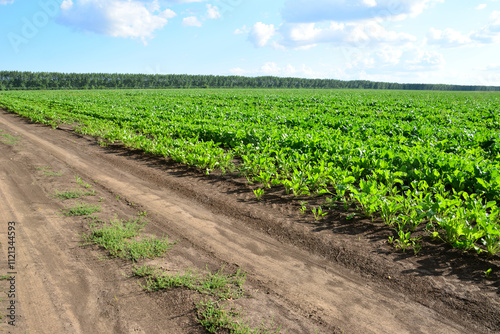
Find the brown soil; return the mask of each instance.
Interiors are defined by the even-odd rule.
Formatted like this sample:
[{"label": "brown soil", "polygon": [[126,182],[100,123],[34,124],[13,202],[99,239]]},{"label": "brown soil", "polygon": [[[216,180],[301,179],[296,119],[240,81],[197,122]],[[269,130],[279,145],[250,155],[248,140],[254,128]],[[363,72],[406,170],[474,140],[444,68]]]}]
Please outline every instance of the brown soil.
[{"label": "brown soil", "polygon": [[[256,201],[250,185],[236,176],[205,175],[198,171],[115,145],[100,148],[96,140],[73,133],[70,126],[62,126],[58,129],[31,123],[15,115],[0,111],[0,227],[1,256],[0,275],[7,274],[8,222],[16,221],[16,299],[16,327],[10,327],[7,308],[12,298],[2,295],[0,333],[205,333],[196,320],[195,302],[203,298],[194,292],[182,289],[151,293],[142,290],[136,278],[131,276],[132,262],[107,257],[106,252],[94,246],[82,246],[81,235],[88,231],[89,218],[63,216],[60,210],[73,204],[76,200],[59,200],[52,195],[57,191],[81,188],[75,181],[75,174],[91,185],[98,195],[78,200],[101,205],[102,211],[97,215],[103,219],[136,217],[139,212],[148,212],[147,234],[166,235],[179,243],[162,258],[138,263],[151,263],[173,273],[190,268],[233,271],[240,268],[248,273],[246,288],[248,296],[231,303],[244,310],[244,318],[256,326],[263,322],[281,325],[284,333],[500,333],[500,259],[460,253],[424,238],[424,249],[416,256],[411,252],[401,253],[386,243],[392,232],[379,222],[349,217],[341,208],[317,223],[311,215],[300,215],[299,202],[283,194],[281,188],[266,194],[261,202]],[[0,280],[0,287],[8,294],[10,287],[9,280]],[[483,273],[490,268],[494,271],[488,280]]]}]

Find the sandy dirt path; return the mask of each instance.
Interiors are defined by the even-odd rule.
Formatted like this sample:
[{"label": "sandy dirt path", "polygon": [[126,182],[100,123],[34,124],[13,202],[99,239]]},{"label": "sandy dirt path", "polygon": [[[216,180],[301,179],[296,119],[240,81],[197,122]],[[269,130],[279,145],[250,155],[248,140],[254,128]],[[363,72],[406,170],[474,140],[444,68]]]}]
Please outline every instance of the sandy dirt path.
[{"label": "sandy dirt path", "polygon": [[[5,144],[0,144],[2,154],[0,168],[0,212],[2,245],[6,244],[7,222],[17,221],[17,253],[18,329],[31,329],[30,333],[103,333],[141,331],[173,333],[191,332],[180,324],[165,323],[163,329],[149,323],[157,320],[150,316],[129,315],[138,308],[127,304],[137,299],[136,306],[147,302],[147,296],[138,289],[134,293],[130,282],[120,273],[120,263],[104,267],[89,259],[88,250],[79,246],[80,239],[79,230],[70,225],[65,217],[58,214],[60,207],[33,178],[33,159],[38,156],[41,164],[61,165],[70,174],[82,175],[109,192],[152,213],[152,224],[157,234],[175,235],[195,246],[197,252],[245,270],[254,284],[266,288],[280,306],[289,308],[305,319],[310,318],[318,324],[319,332],[339,328],[347,333],[465,333],[471,330],[400,293],[395,292],[297,247],[279,242],[264,233],[255,230],[236,218],[215,212],[198,201],[190,199],[177,191],[179,179],[172,189],[164,185],[169,181],[154,182],[149,178],[141,177],[141,171],[120,167],[120,156],[110,157],[84,139],[63,131],[54,130],[17,120],[12,116],[2,112],[0,119],[2,129],[20,137],[24,145],[17,151]],[[126,296],[126,300],[113,304],[112,296]],[[313,328],[302,324],[304,332]],[[487,330],[475,328],[477,334]]]}]

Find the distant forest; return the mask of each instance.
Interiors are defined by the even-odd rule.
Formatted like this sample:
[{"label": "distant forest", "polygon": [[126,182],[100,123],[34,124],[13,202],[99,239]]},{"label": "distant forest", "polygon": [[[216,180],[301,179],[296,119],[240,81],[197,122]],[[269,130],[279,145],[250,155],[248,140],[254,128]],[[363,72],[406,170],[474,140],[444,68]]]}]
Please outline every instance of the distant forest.
[{"label": "distant forest", "polygon": [[87,74],[69,73],[0,71],[0,90],[46,90],[69,89],[154,89],[181,88],[275,88],[288,89],[292,88],[321,89],[384,89],[417,90],[466,91],[500,91],[500,86],[473,86],[434,84],[408,84],[377,82],[357,80],[353,81],[346,81],[330,79],[315,79],[287,78],[267,76],[259,77],[200,75],[179,75],[175,74],[167,75],[129,74],[89,73]]}]

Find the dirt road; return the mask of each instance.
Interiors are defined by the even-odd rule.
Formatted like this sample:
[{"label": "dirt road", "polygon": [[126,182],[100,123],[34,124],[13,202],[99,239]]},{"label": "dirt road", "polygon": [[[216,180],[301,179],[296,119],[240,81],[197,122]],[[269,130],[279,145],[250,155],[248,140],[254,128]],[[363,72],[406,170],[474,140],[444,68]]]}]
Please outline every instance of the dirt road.
[{"label": "dirt road", "polygon": [[[248,273],[248,289],[255,292],[240,303],[252,321],[273,321],[289,333],[444,333],[492,333],[498,330],[498,292],[495,285],[485,291],[454,278],[432,277],[414,284],[419,285],[436,282],[428,291],[439,289],[454,291],[448,296],[440,291],[426,297],[423,293],[407,294],[404,289],[394,289],[391,274],[387,273],[386,280],[346,267],[326,256],[311,253],[311,245],[300,247],[300,242],[288,242],[289,239],[300,239],[295,225],[294,216],[278,205],[250,203],[247,196],[223,187],[225,180],[195,175],[187,169],[115,147],[99,147],[95,140],[76,135],[69,131],[29,123],[11,114],[0,112],[0,135],[7,134],[0,143],[0,237],[2,253],[0,275],[7,272],[8,222],[15,222],[15,317],[15,328],[9,325],[8,297],[2,296],[4,322],[0,326],[0,332],[33,333],[204,333],[197,321],[194,309],[195,294],[179,289],[163,293],[145,293],[131,275],[131,264],[123,260],[107,258],[98,248],[81,245],[81,235],[86,231],[88,223],[85,218],[65,217],[60,210],[70,203],[54,198],[53,194],[58,190],[75,188],[75,174],[91,185],[98,195],[88,200],[100,204],[102,217],[132,217],[147,211],[149,222],[146,233],[166,236],[180,241],[164,258],[152,262],[172,272],[188,268],[240,268]],[[456,309],[457,303],[443,301],[461,293],[466,295],[475,293],[489,301],[482,319],[473,320],[481,310]],[[332,244],[345,242],[344,251],[334,255],[338,258],[354,252],[349,249],[357,245],[329,233]],[[412,263],[402,261],[398,270],[412,270]],[[12,286],[4,279],[4,290]],[[304,233],[313,233],[303,227]]]}]

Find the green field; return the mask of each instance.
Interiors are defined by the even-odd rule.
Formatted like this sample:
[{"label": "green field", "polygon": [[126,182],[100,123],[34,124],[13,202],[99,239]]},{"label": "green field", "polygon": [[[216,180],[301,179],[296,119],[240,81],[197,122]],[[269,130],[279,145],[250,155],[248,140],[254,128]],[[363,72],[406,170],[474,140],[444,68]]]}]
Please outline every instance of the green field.
[{"label": "green field", "polygon": [[62,123],[75,124],[78,132],[98,137],[103,144],[116,142],[154,154],[170,157],[175,161],[197,167],[204,172],[240,173],[261,187],[254,192],[258,199],[264,199],[269,188],[280,189],[301,199],[319,196],[324,204],[310,208],[318,220],[339,202],[346,207],[355,206],[365,217],[380,218],[397,233],[389,240],[396,248],[419,250],[419,237],[414,236],[417,230],[460,249],[491,255],[500,253],[500,114],[500,95],[494,93],[328,90],[123,90],[118,91],[70,91],[0,92],[0,107],[54,127]]}]

